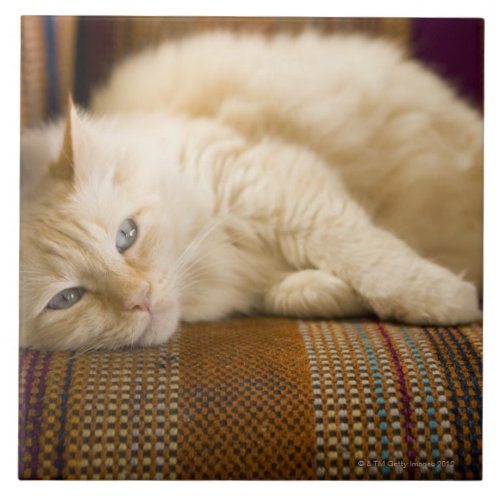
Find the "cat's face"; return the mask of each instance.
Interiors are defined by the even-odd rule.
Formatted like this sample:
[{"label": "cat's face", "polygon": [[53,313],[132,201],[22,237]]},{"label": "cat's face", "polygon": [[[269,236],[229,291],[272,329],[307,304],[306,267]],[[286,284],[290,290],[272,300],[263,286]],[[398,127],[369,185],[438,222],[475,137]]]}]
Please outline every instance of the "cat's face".
[{"label": "cat's face", "polygon": [[133,344],[151,344],[163,342],[177,327],[180,311],[175,274],[168,271],[174,267],[176,252],[171,239],[162,236],[175,231],[167,215],[161,213],[160,200],[153,195],[145,197],[139,175],[132,175],[133,166],[127,165],[127,158],[121,158],[106,140],[93,134],[73,108],[68,115],[63,146],[59,160],[53,164],[43,192],[35,201],[27,201],[22,205],[21,228],[21,313],[21,345],[46,349],[77,349],[110,348]]}]

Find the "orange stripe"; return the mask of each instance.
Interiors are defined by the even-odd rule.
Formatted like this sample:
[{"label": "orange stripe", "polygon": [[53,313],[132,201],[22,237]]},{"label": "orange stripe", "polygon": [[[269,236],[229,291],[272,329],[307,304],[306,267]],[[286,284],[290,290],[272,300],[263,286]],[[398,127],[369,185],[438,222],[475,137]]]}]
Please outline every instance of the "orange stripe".
[{"label": "orange stripe", "polygon": [[21,60],[21,126],[30,126],[44,119],[46,108],[46,88],[45,51],[45,45],[43,33],[43,18],[39,16],[23,16],[21,20],[21,37],[22,41]]},{"label": "orange stripe", "polygon": [[57,49],[58,53],[57,62],[59,90],[59,109],[63,113],[67,100],[68,93],[72,90],[73,86],[74,72],[74,64],[76,48],[76,18],[73,16],[61,16],[55,18],[57,38]]}]

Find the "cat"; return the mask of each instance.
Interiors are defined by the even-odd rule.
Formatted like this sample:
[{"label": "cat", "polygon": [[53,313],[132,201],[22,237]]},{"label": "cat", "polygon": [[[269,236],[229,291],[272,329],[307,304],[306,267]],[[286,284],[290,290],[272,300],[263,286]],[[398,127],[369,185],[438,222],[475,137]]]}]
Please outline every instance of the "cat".
[{"label": "cat", "polygon": [[115,68],[108,81],[94,91],[89,111],[75,107],[70,98],[65,119],[21,132],[21,281],[20,345],[40,349],[95,349],[164,343],[182,322],[214,321],[236,313],[321,318],[339,318],[372,315],[405,323],[453,325],[482,319],[478,303],[482,284],[482,117],[443,81],[389,41],[358,36],[326,36],[310,32],[270,37],[215,32],[167,42],[126,59]]}]

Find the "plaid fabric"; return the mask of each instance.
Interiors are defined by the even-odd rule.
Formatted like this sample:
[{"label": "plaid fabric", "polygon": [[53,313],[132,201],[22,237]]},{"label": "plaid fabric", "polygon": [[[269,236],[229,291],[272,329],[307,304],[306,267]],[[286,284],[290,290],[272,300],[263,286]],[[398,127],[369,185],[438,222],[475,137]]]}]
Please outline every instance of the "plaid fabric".
[{"label": "plaid fabric", "polygon": [[219,324],[185,325],[166,346],[109,352],[81,353],[22,351],[20,369],[20,440],[19,473],[20,478],[140,479],[481,479],[481,328],[478,324],[459,328],[417,328],[365,320],[357,322],[300,321],[271,318],[230,319]]}]

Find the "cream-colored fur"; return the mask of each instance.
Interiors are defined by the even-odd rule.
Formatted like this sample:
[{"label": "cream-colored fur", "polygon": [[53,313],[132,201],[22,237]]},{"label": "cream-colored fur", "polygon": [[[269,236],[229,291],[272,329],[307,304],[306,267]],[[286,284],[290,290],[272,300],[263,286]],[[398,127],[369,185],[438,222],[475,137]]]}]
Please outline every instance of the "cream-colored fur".
[{"label": "cream-colored fur", "polygon": [[[200,36],[160,47],[128,59],[115,70],[109,82],[94,94],[90,115],[72,109],[65,125],[71,124],[72,175],[68,180],[44,173],[61,156],[64,122],[22,134],[23,197],[21,235],[21,344],[49,348],[91,348],[164,342],[181,321],[216,320],[234,312],[339,317],[371,313],[405,322],[451,324],[481,319],[477,295],[482,283],[482,123],[479,114],[463,102],[442,81],[386,42],[355,37],[321,37],[311,33],[296,37],[262,38],[221,33]],[[119,223],[131,216],[138,223],[138,242],[122,254],[114,246]],[[53,295],[75,285],[87,290],[80,301],[66,310],[50,310],[45,307]],[[149,310],[127,307],[148,289]]]}]

